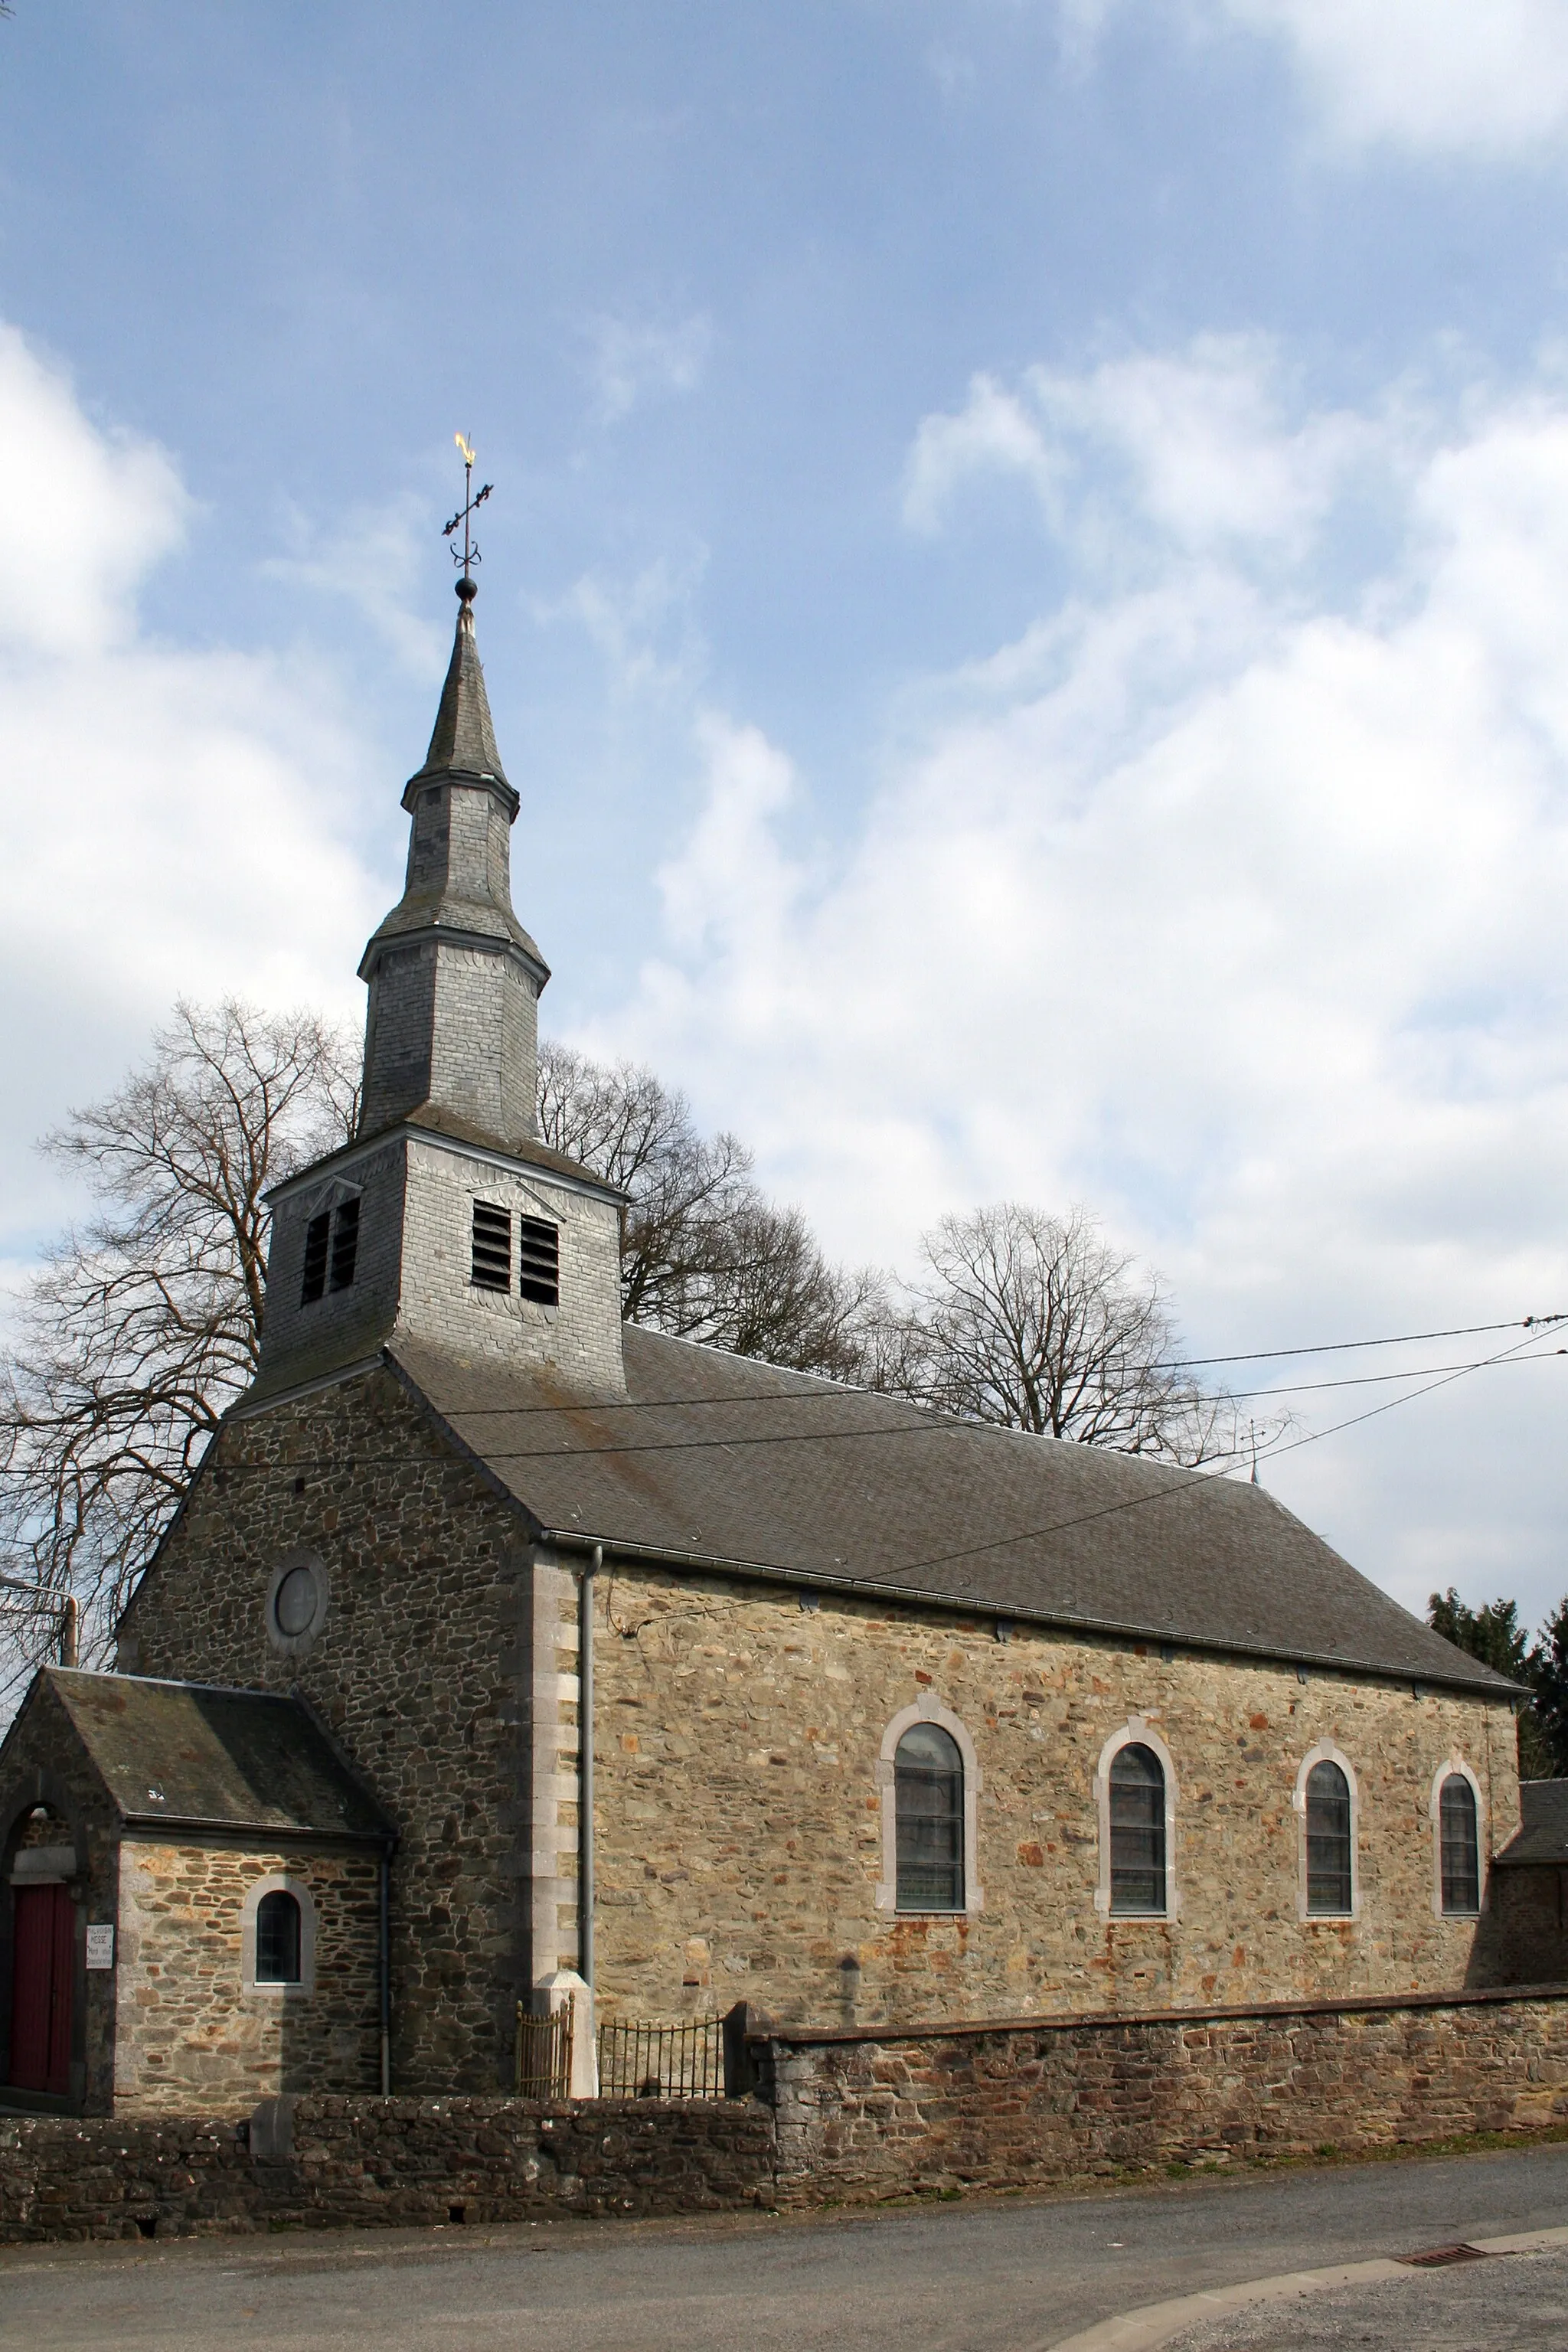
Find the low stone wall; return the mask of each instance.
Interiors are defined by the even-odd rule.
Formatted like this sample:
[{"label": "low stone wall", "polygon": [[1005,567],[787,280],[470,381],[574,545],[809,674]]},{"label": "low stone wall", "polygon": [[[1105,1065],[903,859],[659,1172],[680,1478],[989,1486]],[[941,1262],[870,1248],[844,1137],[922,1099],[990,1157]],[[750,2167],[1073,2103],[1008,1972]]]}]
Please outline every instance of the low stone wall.
[{"label": "low stone wall", "polygon": [[558,2105],[510,2099],[382,2099],[321,2096],[278,2103],[267,2133],[231,2122],[0,2117],[0,2242],[375,2224],[489,2223],[556,2216],[670,2214],[773,2202],[773,2137],[771,2113],[756,2101],[601,2101]]},{"label": "low stone wall", "polygon": [[309,2096],[267,2103],[249,2122],[0,2117],[0,2242],[361,2224],[489,2223],[566,2215],[616,2217],[888,2198],[965,2188],[1033,2189],[1180,2162],[1368,2149],[1568,2125],[1568,1986],[1401,2001],[1373,2000],[837,2034],[753,2033],[746,2041],[757,2096],[687,2102]]},{"label": "low stone wall", "polygon": [[1035,2187],[1182,2162],[1366,2150],[1466,2136],[1568,2126],[1568,1987],[1516,1994],[1463,1993],[1435,2000],[1376,2001],[957,2028],[879,2037],[872,2032],[770,2040],[759,2053],[763,2090],[775,2111],[780,2202],[877,2199],[954,2189]]}]

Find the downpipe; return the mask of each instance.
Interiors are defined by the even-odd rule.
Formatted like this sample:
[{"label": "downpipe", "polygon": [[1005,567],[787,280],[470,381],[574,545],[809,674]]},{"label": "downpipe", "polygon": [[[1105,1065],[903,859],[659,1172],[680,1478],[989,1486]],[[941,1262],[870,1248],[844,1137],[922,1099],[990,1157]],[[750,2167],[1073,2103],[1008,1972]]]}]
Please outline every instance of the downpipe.
[{"label": "downpipe", "polygon": [[595,1751],[594,1593],[595,1578],[603,1564],[603,1544],[595,1544],[584,1563],[579,1584],[579,1942],[578,1972],[591,1991],[595,1981]]}]

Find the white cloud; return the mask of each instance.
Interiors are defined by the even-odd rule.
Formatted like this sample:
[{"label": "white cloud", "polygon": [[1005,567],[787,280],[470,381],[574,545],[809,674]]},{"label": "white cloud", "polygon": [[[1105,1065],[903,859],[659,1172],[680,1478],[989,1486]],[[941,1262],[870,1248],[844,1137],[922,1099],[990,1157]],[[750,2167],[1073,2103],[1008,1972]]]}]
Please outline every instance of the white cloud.
[{"label": "white cloud", "polygon": [[[978,374],[959,414],[929,416],[918,428],[906,475],[904,513],[911,529],[934,533],[976,476],[1013,477],[1030,492],[1051,526],[1086,556],[1097,547],[1126,551],[1130,502],[1157,536],[1198,551],[1242,541],[1296,561],[1363,459],[1384,453],[1369,423],[1342,411],[1286,421],[1289,395],[1273,346],[1261,335],[1201,336],[1181,355],[1130,353],[1082,373],[1037,367],[1026,371],[1016,393]],[[1114,470],[1110,517],[1102,515],[1108,467]]]},{"label": "white cloud", "polygon": [[297,508],[289,508],[283,521],[289,554],[263,561],[262,573],[289,586],[349,603],[362,612],[384,640],[394,656],[415,674],[442,675],[449,649],[449,636],[416,609],[416,592],[427,583],[430,517],[424,504],[409,493],[377,507],[353,508],[332,530],[329,549],[322,552],[321,525]]},{"label": "white cloud", "polygon": [[[1568,123],[1568,8],[1557,0],[1187,0],[1180,17],[1199,38],[1238,29],[1280,43],[1290,55],[1321,128],[1336,142],[1352,148],[1382,145],[1413,153],[1502,158],[1532,155],[1560,141]],[[1131,0],[1057,0],[1064,54],[1078,66],[1085,66],[1106,21]]]},{"label": "white cloud", "polygon": [[590,331],[592,352],[591,374],[597,413],[603,423],[618,423],[650,398],[667,397],[693,392],[703,379],[713,340],[711,323],[704,314],[695,314],[669,324],[605,315],[594,320]]},{"label": "white cloud", "polygon": [[179,543],[192,509],[170,457],[148,441],[93,425],[54,373],[15,328],[0,321],[0,646],[62,656],[100,650],[122,641],[134,625],[134,590],[148,567]]},{"label": "white cloud", "polygon": [[581,574],[562,598],[533,600],[531,612],[538,624],[566,622],[582,630],[602,657],[613,695],[618,699],[643,698],[666,698],[694,685],[705,653],[696,617],[697,594],[707,562],[706,549],[693,547],[681,563],[661,556],[629,577],[616,578],[600,572]]},{"label": "white cloud", "polygon": [[[1077,591],[907,723],[860,832],[836,863],[805,861],[789,844],[807,813],[783,753],[754,733],[707,725],[705,813],[662,880],[670,939],[617,1031],[756,1142],[772,1181],[805,1199],[842,1250],[887,1259],[942,1208],[1009,1193],[1051,1203],[1089,1196],[1165,1266],[1205,1339],[1231,1346],[1425,1328],[1568,1306],[1568,985],[1559,947],[1568,886],[1568,404],[1550,389],[1435,416],[1397,397],[1366,416],[1298,413],[1265,346],[1204,343],[1190,351],[982,390],[953,436],[928,419],[910,459],[917,514],[945,515],[996,450],[1066,532]],[[1434,1582],[1516,1585],[1532,1601],[1558,1597],[1561,1367],[1507,1373],[1279,1464],[1280,1490],[1416,1605]],[[1320,589],[1312,533],[1350,476],[1372,481],[1394,518],[1385,551],[1364,578]]]},{"label": "white cloud", "polygon": [[309,1001],[353,1017],[359,1008],[342,943],[383,911],[348,839],[359,751],[327,676],[295,659],[182,650],[147,635],[138,621],[137,592],[152,568],[178,546],[192,509],[172,460],[157,448],[89,420],[67,379],[12,329],[0,330],[0,730],[5,855],[0,862],[0,983],[7,1011],[0,1062],[6,1119],[1,1160],[10,1245],[58,1221],[58,1192],[28,1146],[65,1107],[114,1079],[176,994],[249,993],[271,1004]]},{"label": "white cloud", "polygon": [[1220,0],[1230,19],[1288,43],[1331,131],[1352,142],[1384,142],[1415,151],[1469,151],[1503,154],[1556,142],[1568,123],[1568,7],[1553,0]]}]

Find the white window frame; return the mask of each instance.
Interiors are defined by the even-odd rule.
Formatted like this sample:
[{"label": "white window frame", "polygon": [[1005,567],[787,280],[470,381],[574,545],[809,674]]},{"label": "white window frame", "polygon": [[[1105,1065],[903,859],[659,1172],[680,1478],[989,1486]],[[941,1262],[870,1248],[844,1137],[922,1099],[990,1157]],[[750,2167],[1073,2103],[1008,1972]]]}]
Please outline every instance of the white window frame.
[{"label": "white window frame", "polygon": [[[1297,1776],[1293,1801],[1297,1821],[1297,1912],[1301,1922],[1313,1925],[1346,1920],[1360,1921],[1362,1893],[1359,1851],[1360,1842],[1359,1785],[1355,1769],[1345,1753],[1330,1738],[1318,1741],[1303,1757]],[[1352,1903],[1349,1912],[1311,1912],[1308,1906],[1307,1788],[1311,1770],[1322,1761],[1335,1764],[1344,1775],[1350,1794],[1350,1826]]]},{"label": "white window frame", "polygon": [[[316,1957],[316,1908],[309,1886],[290,1874],[269,1873],[254,1882],[247,1892],[242,1913],[242,1987],[245,1993],[265,1997],[302,1998],[314,1994]],[[300,1973],[299,1982],[258,1981],[256,1971],[257,1949],[257,1915],[261,1899],[272,1892],[285,1892],[298,1902],[300,1914]]]},{"label": "white window frame", "polygon": [[[1467,1760],[1456,1751],[1440,1763],[1433,1777],[1428,1805],[1433,1838],[1433,1882],[1432,1901],[1435,1916],[1444,1923],[1473,1922],[1487,1909],[1489,1895],[1486,1805],[1479,1780]],[[1479,1908],[1476,1912],[1446,1912],[1442,1899],[1441,1790],[1446,1780],[1455,1774],[1468,1781],[1475,1802],[1476,1817]]]},{"label": "white window frame", "polygon": [[[1130,1927],[1141,1921],[1174,1920],[1180,1914],[1181,1903],[1176,1867],[1177,1773],[1170,1749],[1149,1717],[1135,1714],[1103,1744],[1092,1784],[1098,1821],[1098,1870],[1094,1906],[1099,1916]],[[1164,1777],[1164,1906],[1162,1912],[1111,1914],[1110,1769],[1116,1755],[1131,1744],[1147,1747],[1158,1759]]]},{"label": "white window frame", "polygon": [[973,1916],[983,1911],[984,1897],[979,1880],[977,1848],[977,1801],[982,1783],[981,1769],[971,1736],[960,1717],[934,1698],[921,1698],[894,1716],[883,1734],[874,1778],[880,1798],[882,1876],[875,1890],[875,1906],[879,1912],[897,1913],[897,1828],[895,1761],[898,1746],[907,1731],[918,1724],[928,1723],[942,1728],[953,1739],[962,1759],[963,1787],[963,1868],[964,1903],[962,1910],[906,1912],[898,1916],[931,1918]]}]

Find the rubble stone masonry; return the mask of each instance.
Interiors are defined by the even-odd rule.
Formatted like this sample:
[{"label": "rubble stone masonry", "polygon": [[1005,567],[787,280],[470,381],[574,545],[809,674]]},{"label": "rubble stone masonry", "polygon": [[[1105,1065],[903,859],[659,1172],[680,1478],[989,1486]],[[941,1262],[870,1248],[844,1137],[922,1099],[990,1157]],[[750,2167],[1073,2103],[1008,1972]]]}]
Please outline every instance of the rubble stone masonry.
[{"label": "rubble stone masonry", "polygon": [[[121,1665],[130,1671],[254,1688],[302,1689],[400,1828],[391,1885],[394,2087],[413,2092],[500,2091],[510,2082],[516,2001],[531,1986],[532,1559],[513,1514],[469,1461],[443,1446],[398,1382],[379,1371],[226,1426],[122,1626]],[[325,1563],[331,1595],[325,1620],[307,1656],[282,1657],[269,1643],[263,1616],[269,1579],[279,1559],[295,1547],[310,1547]]]},{"label": "rubble stone masonry", "polygon": [[806,2207],[981,2189],[1018,2190],[1188,2165],[1416,2147],[1480,2133],[1561,2133],[1568,2124],[1568,1991],[1239,2014],[1163,2015],[839,2038],[783,2033],[752,2044],[760,2097],[681,2102],[314,2097],[278,2102],[255,2118],[0,2119],[0,2242],[182,2234],[285,2226],[469,2224],[565,2215],[615,2217],[763,2205]]},{"label": "rubble stone masonry", "polygon": [[[378,2080],[377,1862],[374,1855],[127,1841],[121,1848],[115,2105],[120,2114],[187,2114],[248,2105],[287,2090],[374,2090]],[[268,1878],[285,1879],[310,1906],[310,1982],[301,1989],[247,1986],[243,1970],[246,1898]]]},{"label": "rubble stone masonry", "polygon": [[[1468,1763],[1482,1791],[1482,1854],[1511,1836],[1519,1820],[1514,1727],[1510,1710],[1454,1694],[1242,1660],[1041,1631],[876,1607],[823,1594],[818,1607],[774,1589],[617,1569],[597,1579],[597,1985],[605,2008],[642,2015],[726,2011],[740,1998],[786,2022],[844,2025],[1436,1990],[1489,1980],[1489,1923],[1438,1914],[1432,1790],[1445,1765]],[[877,1765],[888,1725],[910,1705],[933,1703],[965,1727],[979,1769],[975,1863],[983,1906],[963,1916],[909,1917],[877,1907],[877,1889],[891,1876]],[[1106,1743],[1137,1717],[1173,1767],[1173,1911],[1166,1919],[1111,1917],[1097,1906],[1101,1858],[1098,1771]],[[1346,1759],[1358,1796],[1356,1916],[1303,1917],[1303,1819],[1296,1800],[1303,1759],[1326,1741]]]},{"label": "rubble stone masonry", "polygon": [[[784,2023],[833,2027],[1437,1991],[1499,1979],[1489,1923],[1438,1915],[1433,1796],[1442,1771],[1463,1764],[1479,1790],[1483,1855],[1506,1843],[1519,1821],[1513,1723],[1507,1707],[1426,1686],[1035,1628],[614,1561],[595,1578],[597,1987],[605,2011],[646,2018],[724,2013],[740,1999]],[[506,2087],[516,1999],[575,1956],[576,1711],[575,1560],[538,1550],[521,1509],[439,1431],[391,1372],[377,1371],[229,1423],[129,1614],[121,1662],[132,1671],[280,1689],[300,1685],[401,1827],[393,1878],[394,2088],[432,2094]],[[888,1727],[911,1706],[956,1720],[973,1754],[974,1857],[963,1915],[907,1917],[888,1907]],[[1173,1906],[1166,1918],[1111,1918],[1102,1905],[1101,1765],[1110,1740],[1131,1727],[1171,1759]],[[1304,1917],[1302,1766],[1325,1749],[1344,1759],[1357,1799],[1355,1916]],[[321,1557],[331,1605],[308,1657],[279,1657],[262,1624],[268,1579],[281,1556],[302,1545]]]}]

